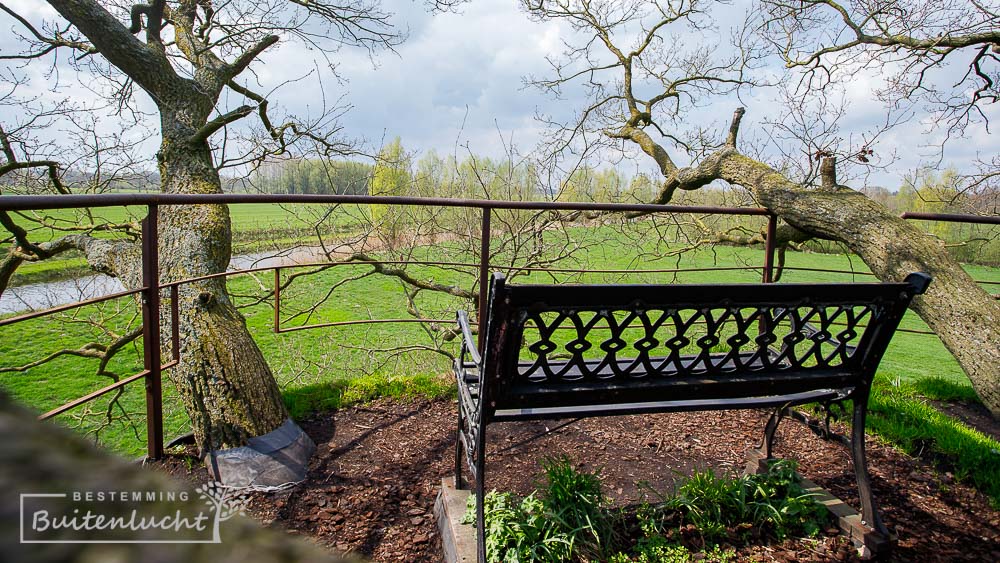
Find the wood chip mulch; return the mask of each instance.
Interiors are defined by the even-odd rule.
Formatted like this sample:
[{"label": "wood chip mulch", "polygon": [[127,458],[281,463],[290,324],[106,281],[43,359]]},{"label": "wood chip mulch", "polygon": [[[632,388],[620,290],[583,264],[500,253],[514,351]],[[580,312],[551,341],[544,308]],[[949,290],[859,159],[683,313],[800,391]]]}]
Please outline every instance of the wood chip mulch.
[{"label": "wood chip mulch", "polygon": [[[457,404],[452,401],[413,401],[381,399],[366,405],[323,414],[299,422],[317,444],[307,481],[287,491],[253,494],[249,513],[268,526],[279,527],[342,551],[356,553],[376,561],[441,561],[441,548],[432,511],[441,478],[452,475]],[[570,421],[507,423],[490,426],[487,487],[527,494],[537,485],[540,460],[566,454],[583,470],[599,469],[608,495],[617,503],[631,503],[649,497],[649,490],[669,491],[675,478],[699,467],[741,472],[748,449],[758,444],[767,414],[744,410],[598,418]],[[891,559],[899,561],[1000,561],[1000,514],[980,492],[870,437],[868,443],[869,467],[883,518],[900,539]],[[855,482],[846,448],[820,439],[794,420],[781,425],[776,442],[776,455],[798,460],[800,472],[851,505],[859,508]],[[815,561],[849,561],[858,559],[848,542],[830,532],[822,538],[740,548],[740,560]],[[180,456],[169,458],[159,467],[197,483],[206,479],[204,470],[190,467]]]}]

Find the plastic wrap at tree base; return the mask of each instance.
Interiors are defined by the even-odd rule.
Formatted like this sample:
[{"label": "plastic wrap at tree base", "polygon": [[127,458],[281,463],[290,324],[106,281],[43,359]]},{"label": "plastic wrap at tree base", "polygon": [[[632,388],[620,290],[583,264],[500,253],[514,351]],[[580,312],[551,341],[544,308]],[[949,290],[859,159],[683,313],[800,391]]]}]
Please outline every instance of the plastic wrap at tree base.
[{"label": "plastic wrap at tree base", "polygon": [[309,460],[316,447],[310,437],[291,419],[287,419],[281,426],[265,435],[249,439],[246,446],[211,452],[206,458],[208,468],[215,480],[229,487],[253,487],[257,488],[274,487],[299,482],[305,479]]}]

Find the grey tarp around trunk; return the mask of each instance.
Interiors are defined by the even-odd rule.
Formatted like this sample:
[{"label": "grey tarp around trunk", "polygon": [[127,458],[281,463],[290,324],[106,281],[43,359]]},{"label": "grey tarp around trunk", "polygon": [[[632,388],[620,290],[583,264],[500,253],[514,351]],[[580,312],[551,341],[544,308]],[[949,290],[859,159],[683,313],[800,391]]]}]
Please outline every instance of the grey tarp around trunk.
[{"label": "grey tarp around trunk", "polygon": [[265,435],[249,439],[247,446],[233,448],[211,452],[207,458],[210,472],[216,480],[227,486],[236,487],[272,487],[301,481],[305,479],[309,459],[315,450],[315,444],[295,422],[287,418],[282,425]]}]

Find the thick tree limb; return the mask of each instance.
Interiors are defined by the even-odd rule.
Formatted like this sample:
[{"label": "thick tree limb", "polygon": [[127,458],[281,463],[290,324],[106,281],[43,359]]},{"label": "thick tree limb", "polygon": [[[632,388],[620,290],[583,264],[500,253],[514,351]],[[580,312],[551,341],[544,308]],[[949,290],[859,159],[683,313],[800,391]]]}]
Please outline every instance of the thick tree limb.
[{"label": "thick tree limb", "polygon": [[95,342],[90,342],[78,348],[65,348],[57,351],[37,360],[18,366],[0,367],[0,373],[24,372],[30,369],[47,363],[58,358],[66,355],[93,359],[103,359],[108,350],[108,346]]},{"label": "thick tree limb", "polygon": [[138,244],[128,241],[100,239],[84,235],[69,235],[59,240],[64,244],[83,252],[90,267],[96,271],[120,279],[126,288],[134,288],[141,287],[141,251]]},{"label": "thick tree limb", "polygon": [[9,161],[0,166],[0,177],[14,171],[42,167],[58,167],[58,162],[49,160],[41,160],[37,161]]},{"label": "thick tree limb", "polygon": [[899,281],[912,271],[925,271],[935,279],[927,294],[916,299],[912,307],[939,337],[963,368],[983,402],[996,415],[1000,415],[1000,304],[978,285],[948,254],[943,245],[858,192],[842,186],[835,190],[804,189],[765,164],[747,157],[730,147],[725,147],[708,156],[695,166],[679,170],[669,182],[687,186],[702,185],[713,180],[720,180],[749,189],[759,204],[769,209],[802,233],[843,243],[863,260],[879,279]]},{"label": "thick tree limb", "polygon": [[188,142],[193,145],[206,142],[211,135],[227,125],[245,117],[254,111],[255,107],[245,105],[221,115],[209,121],[190,138]]},{"label": "thick tree limb", "polygon": [[728,147],[736,148],[739,129],[742,119],[745,113],[745,108],[740,107],[735,110],[733,118],[731,122],[728,135],[724,144]]},{"label": "thick tree limb", "polygon": [[99,52],[113,64],[124,72],[155,99],[161,101],[169,97],[171,90],[178,88],[182,79],[176,73],[165,55],[134,37],[124,25],[114,16],[94,0],[49,0],[49,4],[85,35]]},{"label": "thick tree limb", "polygon": [[695,190],[705,186],[714,181],[720,179],[722,162],[728,157],[738,153],[734,147],[726,146],[705,158],[696,166],[677,169],[664,181],[657,203],[669,203],[677,189],[688,190]]},{"label": "thick tree limb", "polygon": [[19,266],[26,261],[35,261],[47,259],[60,253],[74,249],[82,250],[80,243],[85,237],[78,235],[67,236],[48,242],[37,244],[30,242],[27,237],[27,232],[13,221],[6,212],[0,212],[0,225],[13,234],[16,243],[0,261],[0,295],[2,295],[8,286],[11,278]]},{"label": "thick tree limb", "polygon": [[130,23],[129,32],[133,34],[139,33],[143,28],[141,16],[146,15],[146,25],[147,33],[146,38],[147,44],[151,44],[158,43],[162,49],[162,41],[160,35],[162,27],[165,4],[165,0],[155,0],[150,4],[137,4],[132,6],[130,13]]},{"label": "thick tree limb", "polygon": [[225,72],[222,78],[227,82],[241,73],[259,56],[269,47],[277,43],[280,38],[276,35],[271,35],[266,37],[252,46],[243,53],[234,61],[226,67]]},{"label": "thick tree limb", "polygon": [[609,134],[612,138],[618,138],[630,140],[636,144],[648,155],[653,158],[663,176],[669,176],[677,172],[677,167],[674,163],[669,154],[661,145],[657,143],[642,129],[638,127],[626,126],[620,129],[617,133]]},{"label": "thick tree limb", "polygon": [[89,264],[94,270],[121,279],[125,287],[139,287],[141,279],[139,268],[139,247],[130,241],[114,241],[99,239],[85,235],[68,235],[49,242],[35,244],[26,240],[24,231],[16,225],[8,226],[9,216],[0,212],[0,222],[14,234],[18,242],[0,261],[0,296],[5,291],[15,271],[23,262],[43,260],[69,250],[78,250],[84,253]]}]

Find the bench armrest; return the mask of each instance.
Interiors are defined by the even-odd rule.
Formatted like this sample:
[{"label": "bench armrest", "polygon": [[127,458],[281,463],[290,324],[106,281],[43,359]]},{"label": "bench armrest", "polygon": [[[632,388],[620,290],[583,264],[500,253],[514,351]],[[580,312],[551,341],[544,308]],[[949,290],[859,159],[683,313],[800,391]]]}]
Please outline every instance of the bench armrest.
[{"label": "bench armrest", "polygon": [[479,353],[477,345],[471,330],[467,312],[460,309],[457,313],[457,321],[462,334],[463,341],[462,344],[462,353],[467,352],[475,365],[481,367],[482,359]]}]

